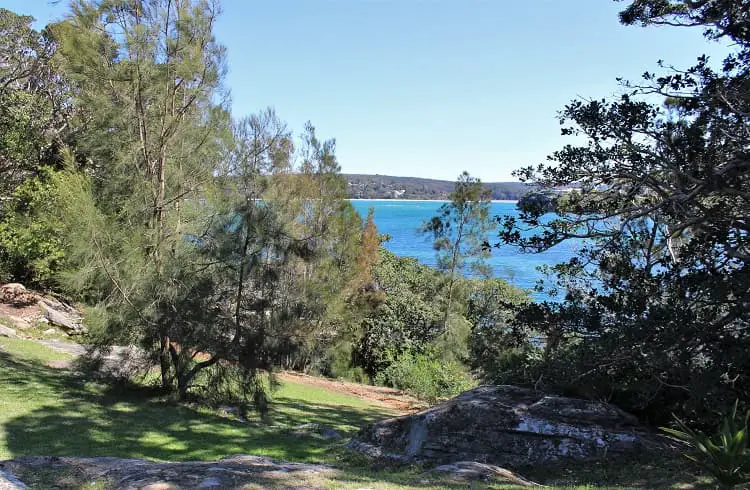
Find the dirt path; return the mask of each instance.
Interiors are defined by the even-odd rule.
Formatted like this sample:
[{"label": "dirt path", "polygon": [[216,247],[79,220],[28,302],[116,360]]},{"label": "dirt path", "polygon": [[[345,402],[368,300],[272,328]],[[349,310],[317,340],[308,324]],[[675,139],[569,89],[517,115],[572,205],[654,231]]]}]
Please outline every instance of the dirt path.
[{"label": "dirt path", "polygon": [[278,379],[320,387],[328,390],[346,394],[390,408],[400,414],[412,413],[426,407],[426,405],[415,398],[411,397],[400,391],[391,388],[367,385],[307,375],[298,372],[286,371],[277,374]]},{"label": "dirt path", "polygon": [[[420,401],[396,389],[367,385],[312,376],[290,371],[284,371],[276,375],[279,380],[311,385],[332,391],[347,394],[388,408],[399,414],[405,414],[414,412],[425,407]],[[35,340],[39,343],[56,351],[64,353],[77,357],[85,353],[85,347],[76,343],[53,340]],[[127,355],[127,347],[115,347],[109,356],[114,363]]]}]

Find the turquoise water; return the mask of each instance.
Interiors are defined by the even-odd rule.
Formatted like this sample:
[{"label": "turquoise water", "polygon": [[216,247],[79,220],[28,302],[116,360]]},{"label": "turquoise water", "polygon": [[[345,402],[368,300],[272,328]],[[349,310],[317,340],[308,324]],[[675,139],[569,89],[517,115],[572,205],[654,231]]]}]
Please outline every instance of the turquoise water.
[{"label": "turquoise water", "polygon": [[[432,217],[443,202],[439,201],[379,200],[352,200],[353,207],[364,217],[371,206],[375,209],[374,219],[380,234],[391,234],[391,240],[384,244],[386,248],[397,255],[417,258],[422,263],[433,267],[437,262],[431,239],[426,235],[420,235],[417,231],[422,222]],[[552,265],[567,260],[575,254],[575,244],[563,243],[545,252],[537,254],[522,253],[515,247],[505,245],[499,248],[493,248],[489,262],[492,267],[494,275],[524,289],[532,289],[539,279],[544,277],[536,268],[542,265]],[[514,202],[493,202],[491,210],[493,215],[518,215]],[[533,294],[537,300],[546,299],[545,295]],[[490,243],[497,243],[497,237],[489,236]]]}]

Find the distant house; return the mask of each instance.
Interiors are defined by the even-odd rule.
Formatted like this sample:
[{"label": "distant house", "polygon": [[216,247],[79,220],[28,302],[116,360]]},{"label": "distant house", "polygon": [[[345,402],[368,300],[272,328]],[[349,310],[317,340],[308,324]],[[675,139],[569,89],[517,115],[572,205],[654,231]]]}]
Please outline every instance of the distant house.
[{"label": "distant house", "polygon": [[579,189],[579,187],[569,186],[559,186],[561,187],[556,187],[549,190],[550,193],[558,195],[565,194],[572,192],[574,190]]}]

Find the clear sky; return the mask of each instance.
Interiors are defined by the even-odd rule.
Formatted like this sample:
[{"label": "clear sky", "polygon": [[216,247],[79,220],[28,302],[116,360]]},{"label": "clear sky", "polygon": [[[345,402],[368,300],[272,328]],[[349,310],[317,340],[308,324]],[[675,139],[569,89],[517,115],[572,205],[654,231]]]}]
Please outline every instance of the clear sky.
[{"label": "clear sky", "polygon": [[[698,29],[624,27],[618,23],[617,12],[624,4],[606,0],[264,0],[223,0],[223,14],[216,28],[217,39],[227,46],[233,114],[238,118],[272,105],[297,133],[309,119],[323,138],[336,138],[338,157],[344,172],[427,177],[452,180],[464,169],[486,181],[511,180],[512,169],[539,162],[567,141],[560,136],[556,113],[573,97],[599,98],[618,93],[617,77],[636,79],[646,70],[654,70],[659,58],[685,68],[702,52],[719,58],[723,50],[703,39]],[[1,6],[37,17],[39,27],[63,16],[67,9],[67,0],[3,0]]]}]

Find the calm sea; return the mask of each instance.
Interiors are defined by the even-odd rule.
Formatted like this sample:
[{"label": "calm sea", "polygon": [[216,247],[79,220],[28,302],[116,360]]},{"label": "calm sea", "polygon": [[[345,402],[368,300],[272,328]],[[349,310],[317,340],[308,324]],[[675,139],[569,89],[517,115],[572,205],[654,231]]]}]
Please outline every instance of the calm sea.
[{"label": "calm sea", "polygon": [[[430,237],[418,234],[418,229],[422,223],[432,217],[444,202],[440,201],[388,200],[352,200],[353,207],[364,217],[371,206],[375,208],[374,219],[380,233],[388,234],[393,238],[384,245],[387,249],[400,256],[414,257],[426,265],[434,266],[437,262]],[[499,248],[493,248],[489,262],[492,267],[494,275],[524,289],[531,289],[543,275],[536,268],[542,265],[551,265],[567,260],[575,254],[575,245],[563,243],[545,252],[537,254],[521,253],[517,248],[505,245]],[[518,215],[515,202],[492,202],[492,215]],[[539,300],[545,299],[544,295],[534,294],[535,298]],[[496,237],[489,236],[491,243],[497,243]]]}]

